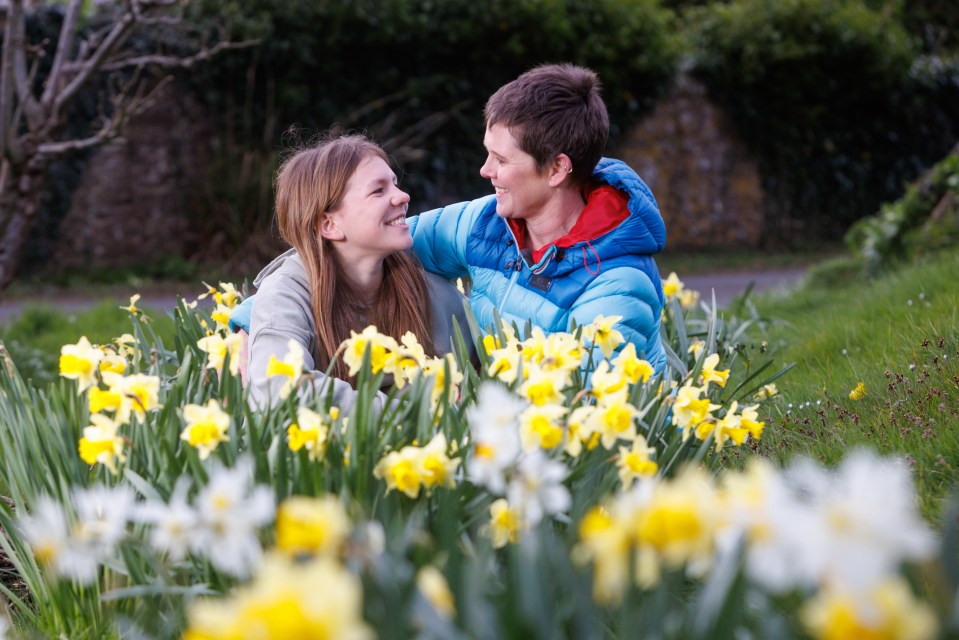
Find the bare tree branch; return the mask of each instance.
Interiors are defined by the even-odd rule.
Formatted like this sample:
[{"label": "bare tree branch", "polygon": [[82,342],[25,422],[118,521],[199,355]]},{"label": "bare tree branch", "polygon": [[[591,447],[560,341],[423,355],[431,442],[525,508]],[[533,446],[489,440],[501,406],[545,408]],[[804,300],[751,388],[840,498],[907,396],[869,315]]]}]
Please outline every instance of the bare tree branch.
[{"label": "bare tree branch", "polygon": [[25,34],[25,20],[20,20],[14,26],[15,35],[14,46],[17,50],[14,61],[15,81],[19,102],[26,115],[32,129],[38,126],[42,117],[42,111],[33,93],[30,80],[32,74],[28,73],[26,60],[27,46]]},{"label": "bare tree branch", "polygon": [[221,51],[245,48],[259,44],[257,40],[238,42],[220,42],[210,48],[205,48],[193,55],[184,57],[180,56],[156,54],[131,57],[126,59],[122,59],[102,64],[101,71],[115,71],[130,68],[143,67],[153,65],[169,68],[188,68],[199,62],[207,61]]},{"label": "bare tree branch", "polygon": [[91,75],[99,69],[104,59],[111,51],[131,29],[134,23],[132,15],[127,13],[120,17],[111,30],[80,69],[77,74],[61,92],[56,96],[51,113],[56,118],[64,107],[87,81]]},{"label": "bare tree branch", "polygon": [[41,103],[47,111],[51,109],[55,95],[60,83],[60,77],[65,60],[71,53],[76,35],[78,20],[83,0],[71,0],[67,8],[61,29],[54,60],[49,74],[46,81],[46,85],[41,98]]},{"label": "bare tree branch", "polygon": [[0,68],[0,154],[5,154],[12,136],[16,133],[11,130],[11,116],[13,112],[15,63],[15,42],[16,25],[22,20],[23,8],[22,0],[10,0],[7,10],[2,56],[2,68]]},{"label": "bare tree branch", "polygon": [[[155,104],[159,94],[172,80],[172,76],[167,76],[158,82],[149,92],[137,77],[124,84],[120,91],[112,96],[112,115],[104,118],[104,123],[96,133],[86,138],[39,144],[36,150],[39,155],[56,156],[71,151],[93,147],[117,137],[129,119],[144,112]],[[136,86],[136,93],[131,95],[130,90]]]}]

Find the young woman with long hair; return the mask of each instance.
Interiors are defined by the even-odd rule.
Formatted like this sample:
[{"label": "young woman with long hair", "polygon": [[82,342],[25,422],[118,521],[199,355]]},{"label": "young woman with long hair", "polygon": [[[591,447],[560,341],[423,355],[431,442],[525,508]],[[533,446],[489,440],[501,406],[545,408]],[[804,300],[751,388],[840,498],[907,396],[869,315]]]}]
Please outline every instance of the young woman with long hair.
[{"label": "young woman with long hair", "polygon": [[[303,348],[305,368],[315,370],[314,379],[322,381],[342,341],[369,325],[398,340],[407,332],[413,332],[429,357],[450,351],[454,321],[468,336],[463,297],[449,281],[425,272],[409,252],[413,240],[405,220],[410,196],[401,190],[383,149],[362,135],[345,135],[329,138],[295,153],[281,165],[275,180],[276,205],[275,214],[280,235],[293,247],[269,264],[254,281],[258,290],[253,307],[249,345],[249,376],[252,399],[259,404],[276,399],[283,380],[266,376],[270,356],[284,358],[292,338]],[[348,368],[341,358],[333,363],[334,402],[343,408],[353,403]]]}]

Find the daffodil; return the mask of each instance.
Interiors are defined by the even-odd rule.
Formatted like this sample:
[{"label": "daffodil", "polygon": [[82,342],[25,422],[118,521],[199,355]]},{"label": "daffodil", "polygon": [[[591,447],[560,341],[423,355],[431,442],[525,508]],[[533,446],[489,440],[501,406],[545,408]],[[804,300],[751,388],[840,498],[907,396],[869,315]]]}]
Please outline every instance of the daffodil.
[{"label": "daffodil", "polygon": [[802,619],[817,640],[839,640],[855,638],[880,638],[886,640],[926,640],[937,636],[938,624],[934,611],[925,603],[916,598],[902,578],[887,578],[863,594],[832,587],[822,590],[803,607]]},{"label": "daffodil", "polygon": [[112,343],[116,346],[118,354],[126,358],[132,357],[136,353],[137,341],[130,333],[125,333],[114,339]]},{"label": "daffodil", "polygon": [[617,393],[604,396],[599,402],[587,421],[587,427],[592,432],[598,433],[603,447],[607,449],[612,449],[618,439],[633,440],[636,435],[635,419],[639,413],[635,406],[630,403],[625,388]]},{"label": "daffodil", "polygon": [[635,437],[631,449],[620,445],[617,463],[620,480],[624,487],[629,488],[634,481],[640,478],[654,476],[658,470],[658,465],[652,458],[656,453],[656,449],[648,445],[644,436],[640,434]]},{"label": "daffodil", "polygon": [[[423,366],[422,376],[432,377],[431,402],[435,411],[442,408],[441,400],[445,397],[447,403],[451,404],[455,402],[459,395],[459,386],[464,378],[463,374],[459,371],[454,354],[449,353],[444,356],[427,360]],[[447,380],[447,371],[449,376]]]},{"label": "daffodil", "polygon": [[395,489],[414,499],[418,497],[422,486],[421,469],[419,463],[419,452],[417,448],[408,446],[398,451],[394,451],[389,453],[381,459],[374,469],[374,476],[385,480],[387,484],[387,492]]},{"label": "daffodil", "polygon": [[120,393],[110,390],[103,390],[96,386],[91,386],[88,397],[89,407],[90,414],[98,413],[107,410],[116,412],[121,406],[123,399]]},{"label": "daffodil", "polygon": [[757,391],[756,396],[757,399],[767,399],[776,396],[778,393],[778,389],[775,383],[771,383],[764,385]]},{"label": "daffodil", "polygon": [[593,595],[595,600],[602,605],[614,604],[619,602],[629,582],[629,569],[630,535],[620,518],[614,518],[604,506],[594,506],[585,515],[579,525],[579,541],[573,551],[573,558],[578,563],[592,562],[594,567]]},{"label": "daffodil", "polygon": [[633,520],[637,550],[637,579],[642,586],[650,587],[658,582],[662,567],[675,569],[685,565],[691,574],[702,574],[711,564],[714,550],[715,536],[721,522],[719,508],[710,479],[704,471],[694,468],[687,468],[673,480],[654,482],[650,491],[644,493]]},{"label": "daffodil", "polygon": [[420,451],[418,460],[420,469],[419,474],[423,485],[428,489],[438,486],[450,488],[455,486],[454,474],[460,463],[460,458],[451,459],[447,451],[448,445],[444,433],[437,433]]},{"label": "daffodil", "polygon": [[526,370],[527,377],[519,388],[519,394],[527,399],[531,404],[540,406],[559,403],[563,402],[564,398],[562,391],[568,383],[568,374],[562,369],[545,370],[532,363]]},{"label": "daffodil", "polygon": [[238,375],[241,359],[240,355],[244,340],[240,334],[231,333],[224,338],[220,333],[216,333],[211,336],[201,338],[197,343],[198,348],[208,354],[206,367],[221,371],[224,363],[229,355],[229,370],[233,376]]},{"label": "daffodil", "polygon": [[594,346],[598,346],[606,358],[610,358],[615,351],[625,340],[622,333],[614,328],[615,324],[622,320],[622,316],[604,316],[600,315],[591,324],[584,327],[584,336],[587,336]]},{"label": "daffodil", "polygon": [[115,418],[118,423],[128,423],[133,415],[142,420],[146,418],[146,412],[159,408],[159,393],[160,381],[158,377],[145,374],[136,374],[125,376],[105,371],[102,375],[104,381],[109,387],[109,391],[120,396],[121,400],[120,405],[116,411]]},{"label": "daffodil", "polygon": [[282,361],[277,359],[275,355],[270,355],[266,370],[267,377],[282,376],[285,380],[279,390],[279,396],[284,399],[288,397],[302,376],[304,364],[304,354],[302,346],[295,339],[289,339],[288,344],[288,350]]},{"label": "daffodil", "polygon": [[216,331],[227,333],[229,330],[229,320],[232,313],[232,309],[224,304],[218,304],[211,312],[211,318],[216,324]]},{"label": "daffodil", "polygon": [[687,349],[687,353],[692,354],[694,360],[698,360],[702,351],[705,347],[705,341],[697,339],[692,341]]},{"label": "daffodil", "polygon": [[609,361],[603,360],[589,376],[589,387],[591,395],[596,398],[600,399],[608,395],[616,393],[624,389],[630,380],[620,371],[615,369],[610,369]]},{"label": "daffodil", "polygon": [[685,288],[684,283],[679,278],[675,272],[671,272],[668,277],[664,280],[662,282],[664,296],[668,299],[676,298]]},{"label": "daffodil", "polygon": [[198,450],[200,459],[205,461],[221,442],[229,441],[228,431],[230,424],[230,416],[222,410],[218,402],[211,398],[206,405],[187,404],[183,409],[183,415],[187,425],[181,434],[180,438]]},{"label": "daffodil", "polygon": [[594,405],[584,405],[572,410],[567,421],[567,430],[564,445],[564,451],[573,458],[578,457],[587,443],[592,443],[592,446],[587,446],[588,450],[594,448],[598,442],[598,435],[589,428],[589,418],[595,410]]},{"label": "daffodil", "polygon": [[683,436],[684,440],[690,436],[698,425],[709,417],[711,413],[721,406],[710,403],[709,399],[703,397],[704,389],[688,383],[678,389],[674,399],[672,423],[684,430]]},{"label": "daffodil", "polygon": [[219,282],[220,290],[213,293],[216,304],[225,306],[231,309],[236,307],[241,297],[234,284],[229,283]]},{"label": "daffodil", "polygon": [[293,496],[281,503],[277,511],[276,534],[276,545],[279,550],[294,555],[303,553],[335,555],[350,532],[350,522],[342,503],[336,496],[328,495],[317,498],[311,498],[303,496]]},{"label": "daffodil", "polygon": [[402,338],[397,349],[390,354],[383,367],[383,371],[388,375],[392,375],[396,386],[401,389],[420,371],[428,360],[423,347],[412,332],[406,332]]},{"label": "daffodil", "polygon": [[447,620],[452,620],[456,613],[454,597],[443,574],[432,565],[426,565],[419,570],[416,577],[416,583],[417,589],[441,617]]},{"label": "daffodil", "polygon": [[306,448],[309,453],[309,460],[316,461],[321,459],[325,456],[329,430],[329,426],[321,415],[304,406],[300,406],[297,410],[297,423],[291,424],[288,428],[288,447],[294,452]]},{"label": "daffodil", "polygon": [[634,344],[630,342],[626,344],[617,356],[612,362],[615,371],[621,373],[627,380],[630,384],[645,383],[653,376],[654,370],[651,363],[643,359],[638,358]]},{"label": "daffodil", "polygon": [[351,332],[351,337],[343,342],[343,359],[349,368],[349,375],[354,376],[358,373],[362,365],[366,351],[369,350],[371,370],[373,374],[379,373],[386,365],[392,353],[398,349],[398,345],[394,339],[379,332],[375,326],[369,325],[361,333]]},{"label": "daffodil", "polygon": [[79,442],[79,454],[85,463],[92,465],[99,463],[104,465],[114,476],[117,472],[116,462],[125,462],[123,438],[118,435],[118,425],[108,417],[100,414],[94,414],[89,417],[92,424],[83,429],[83,435]]},{"label": "daffodil", "polygon": [[125,310],[134,315],[140,313],[139,309],[136,307],[136,303],[140,300],[141,296],[138,292],[130,297],[128,306],[120,306],[119,309]]},{"label": "daffodil", "polygon": [[701,372],[702,382],[705,385],[712,381],[722,388],[726,385],[730,371],[729,369],[721,370],[716,369],[720,359],[719,355],[714,353],[707,356],[703,362]]},{"label": "daffodil", "polygon": [[362,588],[358,577],[331,559],[321,555],[306,563],[275,554],[267,557],[253,582],[237,589],[228,598],[198,599],[191,604],[188,614],[188,625],[183,640],[236,640],[249,637],[270,638],[345,638],[352,640],[370,640],[375,636],[363,620]]},{"label": "daffodil", "polygon": [[563,443],[564,431],[561,420],[568,411],[565,407],[555,404],[529,406],[520,416],[520,434],[523,447],[528,450],[536,447],[548,450],[556,447]]},{"label": "daffodil", "polygon": [[100,349],[93,346],[84,335],[76,344],[62,346],[59,362],[60,375],[66,378],[77,380],[78,384],[78,394],[95,384],[98,366],[104,355]]},{"label": "daffodil", "polygon": [[494,548],[500,548],[509,543],[515,544],[519,541],[523,522],[520,514],[510,506],[507,500],[500,498],[493,502],[490,507],[491,518],[488,529],[491,539],[491,543]]},{"label": "daffodil", "polygon": [[98,367],[101,372],[110,372],[122,374],[126,371],[127,365],[127,359],[113,351],[113,347],[109,347],[109,351],[104,349],[104,354],[103,358],[99,363]]}]

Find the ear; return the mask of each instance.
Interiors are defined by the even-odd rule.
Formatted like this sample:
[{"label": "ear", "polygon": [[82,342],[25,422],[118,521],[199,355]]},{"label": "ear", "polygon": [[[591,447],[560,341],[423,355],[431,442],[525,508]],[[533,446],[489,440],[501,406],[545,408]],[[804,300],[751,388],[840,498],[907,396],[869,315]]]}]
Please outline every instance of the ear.
[{"label": "ear", "polygon": [[554,187],[564,186],[571,183],[572,162],[568,155],[561,153],[556,156],[552,162],[547,168],[548,182],[549,186]]},{"label": "ear", "polygon": [[317,230],[320,236],[331,241],[341,241],[346,239],[345,235],[341,229],[337,226],[335,221],[331,215],[327,214],[323,214],[320,219],[317,225]]}]

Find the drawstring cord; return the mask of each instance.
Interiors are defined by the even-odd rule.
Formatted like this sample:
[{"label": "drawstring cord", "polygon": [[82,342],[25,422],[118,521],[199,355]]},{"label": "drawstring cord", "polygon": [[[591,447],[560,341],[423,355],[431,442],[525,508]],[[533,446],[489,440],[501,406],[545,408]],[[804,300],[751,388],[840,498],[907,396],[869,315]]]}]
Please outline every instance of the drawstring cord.
[{"label": "drawstring cord", "polygon": [[584,267],[591,275],[595,276],[599,274],[601,270],[601,259],[594,247],[590,243],[589,241],[586,241],[586,244],[590,249],[596,257],[597,263],[597,269],[595,272],[590,269],[588,265],[588,255],[585,247],[581,247],[583,252],[583,257]]}]

